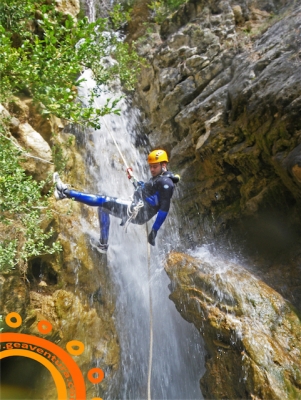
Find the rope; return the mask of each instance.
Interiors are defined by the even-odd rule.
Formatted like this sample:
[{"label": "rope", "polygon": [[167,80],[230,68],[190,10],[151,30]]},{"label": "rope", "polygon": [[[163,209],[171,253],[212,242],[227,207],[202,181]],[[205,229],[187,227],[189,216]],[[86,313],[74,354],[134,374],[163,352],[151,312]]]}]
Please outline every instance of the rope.
[{"label": "rope", "polygon": [[49,164],[54,165],[54,163],[39,157],[35,156],[32,155],[28,153],[18,144],[15,141],[8,137],[0,133],[0,137],[1,136],[9,141],[21,152],[23,156],[30,158],[33,158],[38,160]]},{"label": "rope", "polygon": [[[153,347],[153,323],[152,304],[151,281],[150,255],[150,245],[149,242],[147,247],[148,269],[149,293],[150,320],[150,335],[149,354],[148,373],[147,396],[148,400],[151,400],[151,377],[152,369]],[[143,201],[140,200],[136,206],[131,210],[131,206],[130,204],[127,211],[129,217],[125,225],[125,231],[129,224],[132,219],[136,218],[137,215],[140,209],[144,206]],[[131,171],[111,131],[106,123],[104,117],[103,119],[104,123],[118,151],[125,165],[127,172]],[[148,239],[148,227],[146,222],[146,233]],[[133,175],[131,177],[135,179]]]},{"label": "rope", "polygon": [[[121,157],[124,163],[129,177],[131,181],[134,185],[136,187],[135,185],[136,179],[132,173],[132,169],[128,166],[127,162],[120,149],[117,142],[116,141],[112,132],[106,123],[105,119],[103,117],[103,121]],[[139,200],[138,204],[136,204],[132,209],[132,204],[129,205],[127,209],[127,213],[128,217],[129,217],[124,226],[125,232],[127,232],[127,228],[131,221],[131,220],[136,218],[140,210],[144,205],[143,201]],[[133,198],[131,198],[131,199],[133,203]]]},{"label": "rope", "polygon": [[[151,400],[151,377],[152,369],[153,347],[153,322],[152,301],[151,282],[151,278],[150,257],[150,245],[151,244],[147,243],[147,250],[148,266],[148,270],[149,292],[149,296],[150,318],[150,332],[149,353],[148,374],[147,395],[147,400]],[[147,239],[148,237],[148,227],[146,222],[146,229]]]},{"label": "rope", "polygon": [[104,123],[110,135],[113,140],[116,147],[124,163],[127,170],[129,169],[129,168],[128,164],[123,155],[111,131],[106,123],[105,119],[103,118]]}]

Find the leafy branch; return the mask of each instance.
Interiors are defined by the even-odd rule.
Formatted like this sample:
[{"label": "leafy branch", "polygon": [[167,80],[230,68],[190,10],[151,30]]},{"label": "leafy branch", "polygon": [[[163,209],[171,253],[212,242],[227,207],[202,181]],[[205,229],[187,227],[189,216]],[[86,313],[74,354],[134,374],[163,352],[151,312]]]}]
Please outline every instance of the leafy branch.
[{"label": "leafy branch", "polygon": [[3,126],[0,126],[0,230],[0,271],[10,270],[18,265],[21,271],[25,272],[29,260],[34,257],[45,254],[52,254],[61,250],[61,245],[56,242],[51,243],[51,237],[54,235],[52,230],[45,232],[41,225],[51,220],[47,197],[41,196],[41,190],[45,182],[38,183],[29,176],[26,175],[24,170],[19,164],[19,158],[22,153],[5,135],[5,130]]},{"label": "leafy branch", "polygon": [[[1,80],[0,103],[8,104],[16,96],[23,94],[32,97],[40,113],[46,117],[52,114],[66,121],[99,129],[99,118],[109,113],[119,114],[118,103],[119,99],[109,99],[100,109],[94,106],[96,98],[113,82],[120,81],[127,90],[133,90],[142,61],[135,52],[114,33],[112,25],[119,26],[122,22],[122,8],[116,7],[110,19],[99,19],[91,24],[85,16],[77,21],[69,15],[64,15],[55,9],[55,0],[0,0],[0,74]],[[51,218],[47,196],[41,194],[45,183],[35,181],[25,173],[19,162],[25,156],[30,156],[14,142],[8,131],[8,122],[3,119],[0,122],[0,271],[10,270],[17,265],[25,273],[29,260],[38,256],[55,253],[61,250],[61,245],[53,240],[53,230],[42,227],[48,226]],[[79,89],[84,80],[81,76],[86,69],[91,69],[96,85],[85,104],[79,96]],[[63,168],[66,160],[63,156],[63,148],[58,144],[53,147],[54,160],[56,167]],[[110,59],[109,63],[104,61]]]},{"label": "leafy branch", "polygon": [[[21,92],[29,94],[39,106],[42,114],[52,114],[65,120],[97,128],[99,124],[96,121],[98,117],[110,113],[118,113],[117,104],[113,101],[106,104],[103,108],[99,109],[92,106],[94,97],[104,90],[104,86],[119,80],[127,90],[132,90],[142,62],[134,51],[115,34],[110,27],[110,20],[102,18],[92,23],[85,17],[76,22],[70,15],[64,15],[56,11],[54,7],[54,1],[49,5],[39,5],[33,0],[21,0],[23,8],[19,9],[20,0],[3,0],[0,6],[0,74],[2,78],[0,98],[0,102],[6,101],[13,96]],[[91,69],[96,85],[96,90],[91,92],[89,106],[84,108],[78,99],[78,88],[85,79],[79,77],[85,69]],[[112,59],[112,63],[102,63],[101,60]],[[119,20],[115,11],[113,22]],[[41,7],[42,11],[37,8]]]}]

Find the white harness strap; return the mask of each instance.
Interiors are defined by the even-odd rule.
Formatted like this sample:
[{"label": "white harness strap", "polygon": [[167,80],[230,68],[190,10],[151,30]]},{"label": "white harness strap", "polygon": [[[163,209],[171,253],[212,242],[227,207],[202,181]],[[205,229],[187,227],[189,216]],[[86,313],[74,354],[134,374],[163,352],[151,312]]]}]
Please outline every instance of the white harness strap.
[{"label": "white harness strap", "polygon": [[135,205],[131,211],[131,204],[129,204],[127,209],[127,213],[129,217],[124,226],[125,232],[127,232],[127,228],[131,221],[131,220],[136,218],[140,210],[140,209],[144,207],[144,204],[142,200],[139,200],[138,204]]}]

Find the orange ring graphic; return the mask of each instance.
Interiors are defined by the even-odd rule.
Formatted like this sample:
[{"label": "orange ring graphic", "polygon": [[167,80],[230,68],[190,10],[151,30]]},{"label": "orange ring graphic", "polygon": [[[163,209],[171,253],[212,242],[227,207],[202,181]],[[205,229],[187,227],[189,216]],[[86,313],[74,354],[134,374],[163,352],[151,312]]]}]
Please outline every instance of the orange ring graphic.
[{"label": "orange ring graphic", "polygon": [[75,393],[72,399],[75,400],[86,400],[85,382],[82,374],[78,366],[71,356],[64,350],[55,344],[45,339],[31,336],[26,334],[17,333],[13,333],[1,333],[0,337],[0,341],[8,343],[10,342],[25,343],[40,347],[47,350],[51,352],[60,360],[64,363],[70,374],[73,382],[68,382],[74,386]]},{"label": "orange ring graphic", "polygon": [[[89,379],[91,383],[96,384],[101,382],[104,378],[104,373],[102,369],[98,368],[93,368],[88,371],[88,379]],[[98,374],[98,376],[96,377],[94,377],[94,374]]]},{"label": "orange ring graphic", "polygon": [[11,356],[21,356],[33,359],[44,365],[50,372],[54,380],[56,387],[58,395],[58,400],[64,400],[68,399],[66,386],[63,378],[61,374],[53,364],[44,357],[29,350],[21,349],[9,349],[11,350],[6,350],[0,353],[0,359]]},{"label": "orange ring graphic", "polygon": [[[71,341],[70,341],[66,344],[66,348],[69,353],[76,356],[82,354],[84,350],[84,345],[81,341],[73,340]],[[75,347],[78,347],[78,349],[73,348]]]},{"label": "orange ring graphic", "polygon": [[43,321],[39,321],[37,326],[40,333],[45,334],[50,333],[52,329],[52,324],[49,322],[45,320],[41,320]]},{"label": "orange ring graphic", "polygon": [[[16,312],[11,312],[5,317],[5,321],[8,326],[14,328],[15,328],[19,327],[22,323],[22,319],[20,315]],[[16,319],[16,322],[12,322],[11,319],[14,318]]]}]

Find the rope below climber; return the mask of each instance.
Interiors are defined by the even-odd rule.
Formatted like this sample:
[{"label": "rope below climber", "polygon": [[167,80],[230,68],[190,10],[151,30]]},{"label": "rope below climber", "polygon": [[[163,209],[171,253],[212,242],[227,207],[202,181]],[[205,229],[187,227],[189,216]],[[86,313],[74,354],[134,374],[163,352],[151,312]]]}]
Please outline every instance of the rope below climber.
[{"label": "rope below climber", "polygon": [[159,149],[151,152],[148,156],[148,161],[150,170],[152,177],[148,182],[137,181],[134,177],[130,168],[127,167],[128,178],[133,182],[135,189],[132,201],[124,200],[118,198],[101,195],[90,194],[69,189],[67,184],[63,183],[59,177],[58,173],[54,173],[53,178],[55,185],[54,195],[57,200],[69,198],[90,206],[98,207],[98,212],[100,228],[100,240],[96,242],[92,240],[91,243],[99,252],[106,253],[108,248],[108,244],[110,223],[110,215],[114,216],[121,219],[121,226],[126,226],[130,223],[142,225],[156,215],[156,219],[148,236],[148,242],[155,247],[155,241],[158,231],[164,222],[169,212],[170,204],[174,189],[174,184],[179,181],[179,176],[167,170],[168,156],[164,150]]}]

